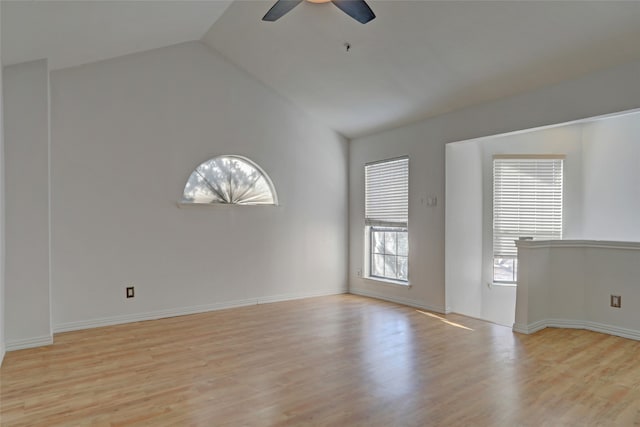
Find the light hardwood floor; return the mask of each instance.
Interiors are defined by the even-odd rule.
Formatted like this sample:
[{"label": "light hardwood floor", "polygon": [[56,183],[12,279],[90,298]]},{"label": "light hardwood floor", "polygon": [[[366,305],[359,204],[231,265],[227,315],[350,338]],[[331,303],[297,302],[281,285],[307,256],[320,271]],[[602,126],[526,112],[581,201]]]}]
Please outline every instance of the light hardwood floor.
[{"label": "light hardwood floor", "polygon": [[508,328],[457,315],[438,315],[403,306],[351,295],[340,295],[232,309],[222,311],[59,334],[52,346],[8,353],[0,370],[1,426],[147,425],[152,426],[501,426],[640,425],[640,342],[587,331],[548,329],[530,336],[515,334]]}]

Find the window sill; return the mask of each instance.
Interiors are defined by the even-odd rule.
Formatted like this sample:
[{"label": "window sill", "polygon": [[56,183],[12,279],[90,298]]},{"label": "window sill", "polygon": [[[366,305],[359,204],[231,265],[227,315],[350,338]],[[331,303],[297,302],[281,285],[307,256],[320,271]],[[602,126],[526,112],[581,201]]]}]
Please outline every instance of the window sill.
[{"label": "window sill", "polygon": [[203,207],[208,208],[212,207],[217,208],[222,208],[224,209],[240,207],[253,207],[251,208],[260,207],[267,207],[271,208],[275,207],[279,207],[282,205],[268,204],[243,204],[221,203],[201,203],[181,202],[177,202],[177,207],[182,209],[183,207],[188,209],[193,208],[201,208]]},{"label": "window sill", "polygon": [[375,277],[366,276],[362,279],[369,281],[375,282],[379,284],[393,286],[406,288],[410,288],[411,286],[410,282],[405,282]]},{"label": "window sill", "polygon": [[494,282],[490,282],[489,285],[490,288],[495,287],[500,287],[513,288],[517,287],[517,284],[515,283],[506,283]]}]

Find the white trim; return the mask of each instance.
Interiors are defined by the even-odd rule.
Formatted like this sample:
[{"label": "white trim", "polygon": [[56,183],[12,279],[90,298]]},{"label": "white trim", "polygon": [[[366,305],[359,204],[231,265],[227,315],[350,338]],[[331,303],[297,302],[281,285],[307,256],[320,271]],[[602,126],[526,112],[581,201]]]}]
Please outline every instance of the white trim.
[{"label": "white trim", "polygon": [[[275,185],[265,170],[252,160],[244,156],[232,154],[224,154],[222,155],[217,155],[200,164],[193,170],[188,179],[189,180],[194,173],[196,173],[198,168],[203,165],[219,158],[234,158],[246,163],[258,171],[266,181],[269,187],[273,201],[273,204],[246,204],[250,206],[259,206],[263,205],[272,206],[279,206],[279,200]],[[179,202],[178,206],[185,205],[212,205],[220,204],[238,206],[237,204],[231,203],[208,203],[190,202],[184,200],[184,189],[183,190],[183,199]],[[186,188],[186,183],[184,188]]]},{"label": "white trim", "polygon": [[579,247],[590,248],[621,249],[628,250],[640,250],[640,242],[622,241],[587,240],[518,240],[514,242],[518,248],[532,249],[556,247],[565,248],[581,248]]},{"label": "white trim", "polygon": [[266,304],[278,302],[290,301],[308,298],[324,296],[344,294],[349,292],[346,287],[333,291],[320,291],[300,294],[296,293],[284,294],[277,295],[258,298],[256,301],[256,304]]},{"label": "white trim", "polygon": [[4,343],[2,342],[0,342],[0,366],[1,368],[2,364],[6,351],[5,350]]},{"label": "white trim", "polygon": [[182,208],[205,207],[212,207],[219,208],[234,209],[238,207],[244,207],[257,208],[255,207],[275,208],[282,207],[282,204],[274,205],[276,204],[244,204],[222,203],[206,203],[184,202],[180,201],[176,203],[177,207],[182,209]]},{"label": "white trim", "polygon": [[494,287],[501,288],[517,288],[517,282],[497,282],[493,281],[488,283],[490,290]]},{"label": "white trim", "polygon": [[405,298],[391,297],[375,292],[367,290],[355,288],[350,288],[349,293],[356,295],[364,296],[396,303],[416,308],[420,308],[426,310],[442,314],[448,314],[451,312],[445,308],[422,304],[411,299]]},{"label": "white trim", "polygon": [[406,155],[399,156],[397,157],[389,158],[367,162],[363,166],[368,166],[377,164],[382,163],[395,161],[400,160],[406,160],[410,159],[408,154]]},{"label": "white trim", "polygon": [[514,323],[512,331],[525,334],[532,334],[548,327],[576,329],[583,329],[606,334],[613,335],[636,340],[640,340],[640,330],[631,329],[595,322],[567,319],[545,319],[526,325]]},{"label": "white trim", "polygon": [[384,285],[388,285],[396,287],[408,288],[412,287],[409,281],[404,282],[404,281],[395,280],[391,279],[383,278],[372,276],[365,276],[360,279],[374,282],[380,284]]},{"label": "white trim", "polygon": [[493,157],[494,160],[507,160],[530,159],[532,160],[545,159],[566,160],[566,154],[494,154]]},{"label": "white trim", "polygon": [[532,334],[548,327],[547,320],[541,320],[535,322],[528,325],[524,324],[514,323],[512,330],[519,333],[526,334]]},{"label": "white trim", "polygon": [[53,221],[52,216],[52,184],[53,180],[52,175],[52,133],[51,78],[51,72],[48,59],[46,59],[47,71],[47,161],[47,180],[48,178],[47,189],[47,243],[48,282],[49,322],[49,333],[53,337],[53,289],[52,244],[53,237],[52,228]]},{"label": "white trim", "polygon": [[206,305],[202,305],[172,309],[159,310],[148,312],[137,313],[71,322],[63,323],[54,325],[54,333],[66,332],[114,325],[172,317],[199,313],[229,308],[239,307],[251,305],[256,305],[256,299],[248,299],[246,300],[240,300],[223,303],[217,303]]},{"label": "white trim", "polygon": [[294,300],[313,297],[341,294],[346,293],[346,289],[332,291],[322,291],[300,294],[285,294],[217,303],[152,311],[148,312],[123,315],[65,323],[54,325],[54,332],[56,333],[87,329],[106,326],[143,321],[194,314],[253,305]]},{"label": "white trim", "polygon": [[591,330],[589,326],[591,322],[581,320],[573,319],[546,319],[545,323],[547,327],[559,328],[572,329],[584,329]]},{"label": "white trim", "polygon": [[7,341],[6,346],[6,351],[12,351],[43,346],[45,346],[53,344],[53,338],[52,334],[47,336],[43,336],[9,341]]},{"label": "white trim", "polygon": [[622,337],[636,340],[640,340],[640,331],[638,330],[630,329],[593,322],[588,322],[589,326],[588,329],[593,331]]},{"label": "white trim", "polygon": [[566,126],[580,124],[590,123],[594,121],[602,120],[614,117],[618,117],[635,113],[640,112],[640,108],[631,108],[633,109],[609,113],[583,118],[550,124],[512,131],[502,132],[495,134],[460,140],[456,140],[445,143],[448,144],[458,144],[479,141],[490,139],[497,137],[509,136],[550,129]]}]

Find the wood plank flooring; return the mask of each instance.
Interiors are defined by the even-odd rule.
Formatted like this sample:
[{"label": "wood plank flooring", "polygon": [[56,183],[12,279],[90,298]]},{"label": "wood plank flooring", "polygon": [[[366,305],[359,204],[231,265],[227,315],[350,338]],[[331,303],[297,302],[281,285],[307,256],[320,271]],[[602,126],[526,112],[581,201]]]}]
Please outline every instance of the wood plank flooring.
[{"label": "wood plank flooring", "polygon": [[7,353],[0,374],[0,426],[425,426],[640,426],[640,342],[581,330],[548,329],[530,336],[515,334],[508,328],[457,315],[438,315],[403,306],[351,295],[342,295],[263,305],[59,334],[52,346]]}]

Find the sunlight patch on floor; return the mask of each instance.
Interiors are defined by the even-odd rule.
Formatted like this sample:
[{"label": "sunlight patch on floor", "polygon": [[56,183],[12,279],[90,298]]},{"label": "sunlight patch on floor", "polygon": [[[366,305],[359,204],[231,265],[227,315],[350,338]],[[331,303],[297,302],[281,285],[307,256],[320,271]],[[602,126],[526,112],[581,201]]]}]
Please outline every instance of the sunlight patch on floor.
[{"label": "sunlight patch on floor", "polygon": [[415,310],[418,312],[427,316],[438,319],[439,320],[446,324],[467,330],[472,331],[474,330],[463,325],[453,322],[450,321],[440,316],[436,315],[432,313],[425,312],[420,310]]}]

